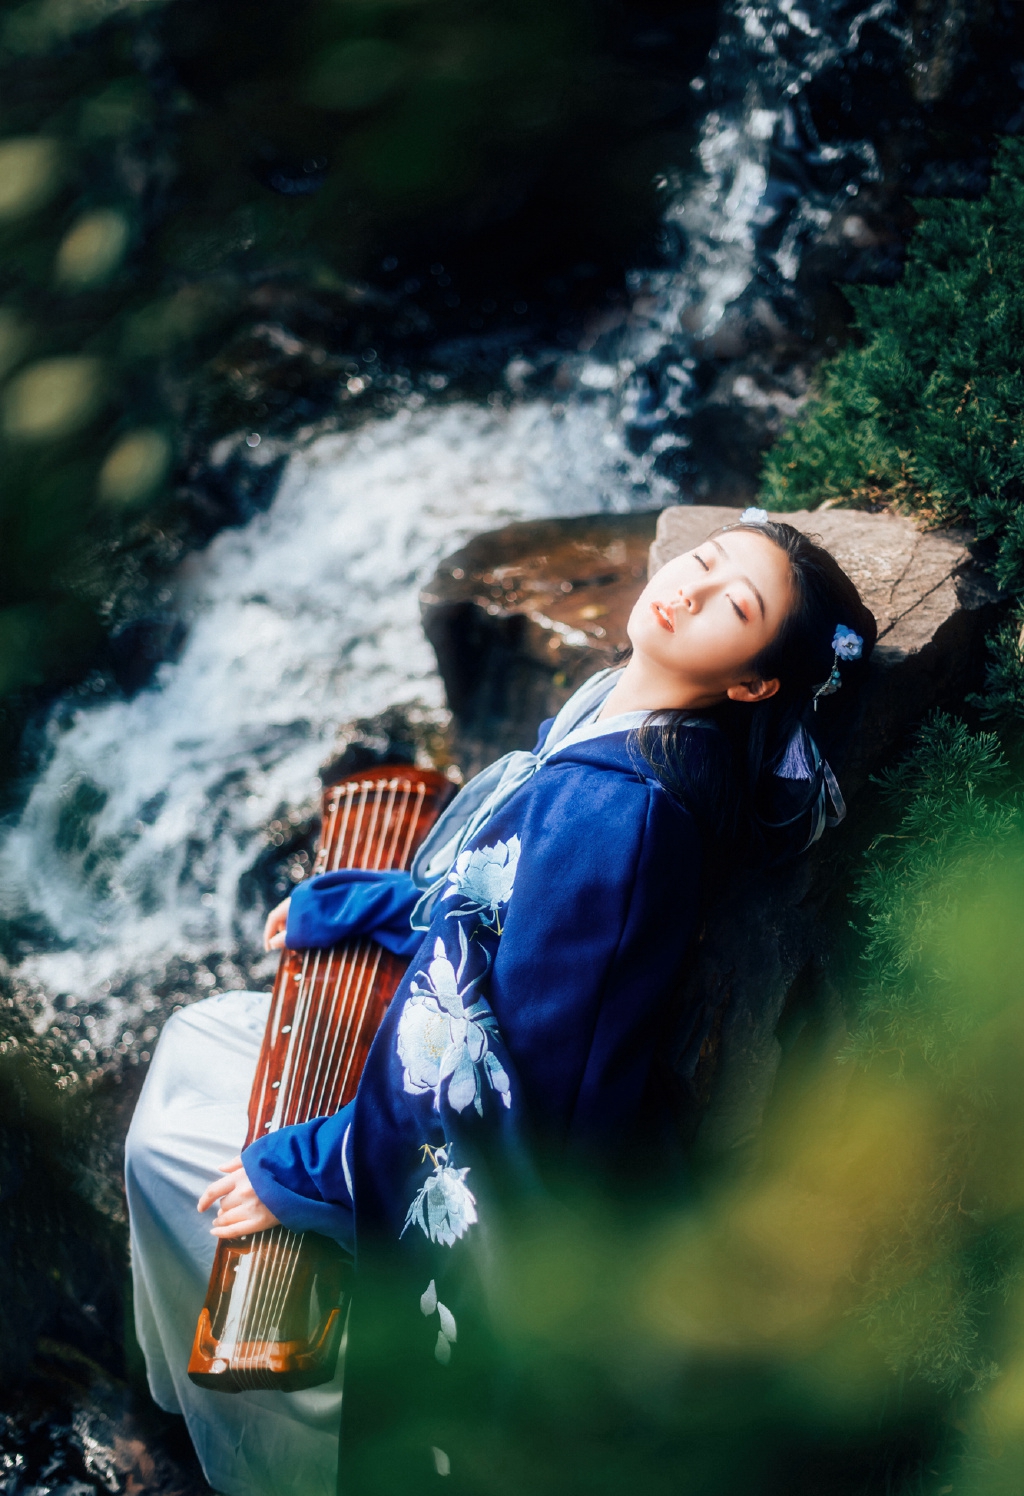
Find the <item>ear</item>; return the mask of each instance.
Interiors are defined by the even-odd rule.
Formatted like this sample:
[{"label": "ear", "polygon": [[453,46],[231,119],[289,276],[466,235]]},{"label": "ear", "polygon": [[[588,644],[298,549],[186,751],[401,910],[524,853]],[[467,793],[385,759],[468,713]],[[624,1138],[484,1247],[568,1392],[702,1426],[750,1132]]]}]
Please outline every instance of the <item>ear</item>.
[{"label": "ear", "polygon": [[777,693],[780,688],[780,682],[777,677],[766,681],[756,677],[750,680],[738,683],[728,688],[726,694],[728,699],[739,702],[754,704],[769,699]]}]

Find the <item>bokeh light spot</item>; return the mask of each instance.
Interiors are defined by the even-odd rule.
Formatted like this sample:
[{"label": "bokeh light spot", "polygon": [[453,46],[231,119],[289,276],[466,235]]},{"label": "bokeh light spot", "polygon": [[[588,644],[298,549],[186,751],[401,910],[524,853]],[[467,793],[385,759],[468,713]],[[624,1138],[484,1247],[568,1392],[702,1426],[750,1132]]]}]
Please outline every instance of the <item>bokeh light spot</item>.
[{"label": "bokeh light spot", "polygon": [[106,280],[121,263],[128,242],[129,226],[125,215],[114,209],[98,209],[79,217],[59,246],[56,263],[57,281],[70,288],[84,287]]},{"label": "bokeh light spot", "polygon": [[54,194],[60,182],[60,150],[56,141],[46,137],[24,137],[0,141],[0,222],[17,220],[43,206]]},{"label": "bokeh light spot", "polygon": [[80,429],[96,414],[102,401],[102,367],[99,360],[91,357],[72,355],[37,361],[12,380],[6,392],[3,403],[3,425],[8,436],[24,440],[45,440],[68,435]]},{"label": "bokeh light spot", "polygon": [[163,433],[153,429],[141,429],[123,436],[109,452],[100,471],[98,489],[101,499],[108,504],[126,506],[149,496],[163,480],[170,464],[171,450],[169,441]]}]

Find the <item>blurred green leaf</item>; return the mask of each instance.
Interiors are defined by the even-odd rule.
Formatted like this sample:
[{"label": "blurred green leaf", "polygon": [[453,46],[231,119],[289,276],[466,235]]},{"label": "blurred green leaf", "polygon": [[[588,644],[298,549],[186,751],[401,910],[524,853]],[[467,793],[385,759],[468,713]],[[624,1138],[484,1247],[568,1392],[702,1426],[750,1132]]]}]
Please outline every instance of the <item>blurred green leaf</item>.
[{"label": "blurred green leaf", "polygon": [[382,38],[366,38],[336,45],[316,62],[305,85],[304,94],[309,103],[319,108],[357,111],[377,103],[397,89],[410,72],[410,60],[400,47]]}]

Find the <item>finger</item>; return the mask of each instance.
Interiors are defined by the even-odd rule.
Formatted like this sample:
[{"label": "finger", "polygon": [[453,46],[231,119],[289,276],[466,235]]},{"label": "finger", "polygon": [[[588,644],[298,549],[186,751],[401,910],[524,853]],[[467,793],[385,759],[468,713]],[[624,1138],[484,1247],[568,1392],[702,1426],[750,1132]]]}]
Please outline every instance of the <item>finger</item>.
[{"label": "finger", "polygon": [[213,1223],[218,1226],[235,1223],[254,1216],[257,1206],[257,1202],[251,1200],[239,1202],[228,1209],[220,1209]]},{"label": "finger", "polygon": [[252,1197],[232,1192],[221,1200],[217,1213],[218,1217],[250,1207]]},{"label": "finger", "polygon": [[249,1205],[258,1201],[259,1197],[244,1174],[232,1176],[232,1189],[221,1198],[220,1209],[224,1210],[233,1209],[240,1205]]},{"label": "finger", "polygon": [[286,929],[290,900],[286,899],[269,913],[265,922],[263,936],[265,949],[279,948],[274,943],[274,937],[283,933]]},{"label": "finger", "polygon": [[283,949],[285,942],[285,934],[282,932],[271,937],[265,946],[267,950]]},{"label": "finger", "polygon": [[266,918],[264,926],[264,938],[267,939],[275,932],[279,925],[280,921],[280,904],[269,912]]},{"label": "finger", "polygon": [[246,1221],[241,1221],[236,1223],[221,1225],[214,1224],[210,1230],[210,1234],[220,1239],[233,1239],[253,1233],[256,1228],[250,1223]]},{"label": "finger", "polygon": [[238,1171],[244,1171],[244,1166],[240,1155],[236,1155],[234,1158],[224,1165],[218,1167],[220,1172],[227,1173]]},{"label": "finger", "polygon": [[254,1212],[241,1216],[237,1220],[229,1222],[220,1222],[219,1217],[211,1229],[211,1234],[224,1239],[232,1239],[249,1234],[253,1234],[266,1229],[277,1222],[266,1219],[262,1214],[258,1215]]},{"label": "finger", "polygon": [[248,1178],[241,1165],[240,1160],[236,1159],[231,1165],[220,1166],[221,1179],[212,1181],[205,1189],[201,1198],[209,1204],[240,1186],[249,1186]]},{"label": "finger", "polygon": [[212,1181],[204,1190],[197,1203],[197,1210],[204,1213],[214,1202],[230,1192],[234,1185],[230,1178]]},{"label": "finger", "polygon": [[244,1176],[240,1177],[235,1176],[232,1182],[232,1189],[222,1197],[220,1206],[222,1210],[234,1208],[240,1204],[255,1202],[258,1197],[249,1182]]}]

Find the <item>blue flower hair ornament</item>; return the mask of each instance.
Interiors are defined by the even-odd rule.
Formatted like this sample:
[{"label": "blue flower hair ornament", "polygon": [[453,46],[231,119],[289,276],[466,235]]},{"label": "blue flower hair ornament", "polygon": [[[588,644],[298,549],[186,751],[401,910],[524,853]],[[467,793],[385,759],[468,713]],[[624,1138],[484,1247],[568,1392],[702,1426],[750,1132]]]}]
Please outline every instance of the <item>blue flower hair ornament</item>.
[{"label": "blue flower hair ornament", "polygon": [[833,662],[829,676],[813,693],[814,710],[817,710],[819,698],[833,694],[841,688],[842,682],[839,665],[841,661],[853,661],[861,658],[863,647],[863,638],[847,626],[838,624],[832,638]]},{"label": "blue flower hair ornament", "polygon": [[862,653],[863,645],[863,638],[844,625],[838,625],[831,643],[835,654],[840,659],[848,661],[859,659]]}]

